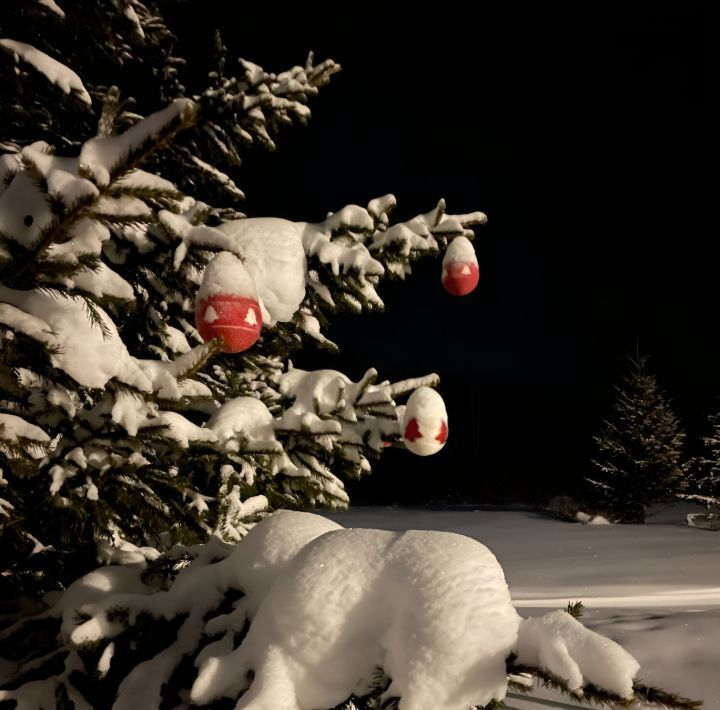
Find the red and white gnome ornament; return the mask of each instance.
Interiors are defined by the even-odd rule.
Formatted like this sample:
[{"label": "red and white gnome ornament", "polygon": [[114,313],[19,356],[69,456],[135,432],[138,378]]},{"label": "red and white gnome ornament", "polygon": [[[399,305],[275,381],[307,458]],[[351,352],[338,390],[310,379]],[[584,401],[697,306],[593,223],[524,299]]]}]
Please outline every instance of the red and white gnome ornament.
[{"label": "red and white gnome ornament", "polygon": [[479,268],[477,258],[471,242],[466,237],[460,236],[453,239],[447,249],[442,264],[442,283],[445,289],[452,295],[461,296],[471,293],[479,283]]},{"label": "red and white gnome ornament", "polygon": [[207,264],[196,300],[196,325],[201,336],[206,342],[218,337],[222,339],[221,351],[228,353],[237,353],[247,350],[258,340],[262,326],[262,316],[254,280],[239,258],[228,252],[220,252]]},{"label": "red and white gnome ornament", "polygon": [[403,440],[408,450],[415,454],[422,456],[427,456],[435,453],[442,449],[448,439],[448,418],[445,404],[441,396],[432,388],[423,386],[414,391],[408,400],[405,410],[402,427],[403,433]]}]

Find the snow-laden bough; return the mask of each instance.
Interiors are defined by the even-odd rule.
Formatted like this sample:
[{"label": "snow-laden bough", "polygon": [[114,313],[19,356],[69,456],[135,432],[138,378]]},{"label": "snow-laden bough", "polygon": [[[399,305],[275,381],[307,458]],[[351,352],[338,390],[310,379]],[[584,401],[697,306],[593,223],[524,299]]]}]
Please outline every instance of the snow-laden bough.
[{"label": "snow-laden bough", "polygon": [[[136,664],[120,683],[113,708],[159,707],[164,689],[178,665],[189,657],[194,660],[195,676],[188,682],[190,702],[201,707],[221,698],[235,699],[239,710],[314,710],[336,706],[351,696],[370,692],[378,667],[392,680],[383,698],[398,697],[400,710],[464,710],[504,698],[508,688],[507,659],[543,670],[579,692],[587,682],[620,698],[631,698],[638,662],[619,645],[589,630],[563,610],[525,621],[515,612],[501,566],[485,545],[467,537],[449,532],[345,529],[323,517],[307,513],[280,511],[258,523],[240,544],[232,547],[219,542],[198,547],[193,564],[182,571],[168,589],[161,592],[142,580],[140,569],[104,567],[73,584],[46,615],[62,620],[59,637],[69,651],[65,669],[78,668],[72,656],[85,647],[104,648],[97,671],[104,677],[113,667],[114,640],[143,619],[183,619],[171,643],[156,654]],[[38,690],[22,684],[11,690],[0,690],[0,700],[28,701],[25,692]],[[230,607],[221,604],[235,589],[244,592]],[[57,676],[44,681],[54,687],[71,679]]]},{"label": "snow-laden bough", "polygon": [[[400,710],[461,710],[504,698],[507,690],[506,658],[515,651],[519,662],[540,667],[579,690],[586,680],[623,698],[632,697],[633,679],[640,665],[615,642],[590,631],[563,610],[538,619],[522,620],[513,607],[503,571],[493,554],[483,544],[459,534],[431,531],[392,532],[361,529],[324,532],[302,548],[281,570],[261,603],[242,644],[230,653],[204,659],[190,697],[199,705],[220,697],[242,697],[236,708],[252,710],[309,710],[337,705],[352,693],[366,693],[374,668],[381,667],[392,680],[385,697],[400,697]],[[311,514],[284,512],[258,525],[248,536],[247,543],[267,525],[279,532]],[[254,677],[246,689],[248,672]]]}]

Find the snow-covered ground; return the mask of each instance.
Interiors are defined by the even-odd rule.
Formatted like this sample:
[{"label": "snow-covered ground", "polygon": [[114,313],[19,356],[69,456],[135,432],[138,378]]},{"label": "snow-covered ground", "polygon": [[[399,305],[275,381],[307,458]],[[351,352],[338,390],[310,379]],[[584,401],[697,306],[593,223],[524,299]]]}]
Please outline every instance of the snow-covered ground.
[{"label": "snow-covered ground", "polygon": [[[656,685],[705,702],[705,708],[720,708],[720,533],[689,528],[684,515],[699,509],[686,506],[663,510],[650,517],[645,525],[586,525],[567,523],[532,511],[486,510],[442,510],[356,507],[346,512],[325,514],[346,527],[365,527],[392,530],[418,529],[451,531],[473,537],[488,546],[503,565],[515,605],[523,616],[538,615],[580,599],[586,606],[583,623],[621,643],[641,664],[640,678],[647,684]],[[578,707],[574,703],[545,692],[532,701],[511,691],[505,703],[516,710]]]}]

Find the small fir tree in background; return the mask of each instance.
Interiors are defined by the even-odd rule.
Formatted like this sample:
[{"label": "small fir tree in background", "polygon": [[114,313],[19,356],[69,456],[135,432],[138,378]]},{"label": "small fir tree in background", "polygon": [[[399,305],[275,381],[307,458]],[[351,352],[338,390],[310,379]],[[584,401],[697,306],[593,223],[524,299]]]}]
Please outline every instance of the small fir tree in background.
[{"label": "small fir tree in background", "polygon": [[686,476],[681,491],[681,497],[686,500],[698,502],[710,508],[715,512],[720,512],[720,414],[711,414],[708,418],[709,435],[702,437],[703,455],[692,458],[688,463]]},{"label": "small fir tree in background", "polygon": [[647,357],[638,354],[635,359],[630,359],[631,369],[622,386],[618,387],[612,415],[604,424],[600,434],[595,439],[598,452],[592,462],[597,474],[589,481],[593,493],[592,497],[597,508],[619,523],[644,523],[647,506],[673,499],[683,477],[683,449],[685,435],[666,397],[657,385],[655,375],[649,370]]}]

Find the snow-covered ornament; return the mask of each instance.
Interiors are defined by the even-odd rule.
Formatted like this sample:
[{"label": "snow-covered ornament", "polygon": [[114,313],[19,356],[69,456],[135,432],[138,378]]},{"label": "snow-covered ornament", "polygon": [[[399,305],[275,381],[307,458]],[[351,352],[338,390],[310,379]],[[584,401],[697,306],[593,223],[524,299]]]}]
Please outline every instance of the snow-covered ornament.
[{"label": "snow-covered ornament", "polygon": [[432,455],[442,449],[448,439],[448,419],[445,404],[441,396],[433,389],[429,387],[419,387],[409,398],[406,406],[403,421],[403,440],[406,446],[412,453],[422,456]]},{"label": "snow-covered ornament", "polygon": [[479,282],[479,268],[477,258],[472,243],[465,237],[461,236],[453,239],[448,247],[442,262],[442,282],[445,289],[452,295],[461,296],[471,293],[477,286]]},{"label": "snow-covered ornament", "polygon": [[196,306],[196,325],[201,336],[206,342],[218,337],[222,339],[222,352],[235,353],[247,350],[258,340],[262,326],[262,317],[255,283],[251,275],[240,260],[230,252],[221,252],[214,257],[205,269],[202,282],[197,295]]}]

